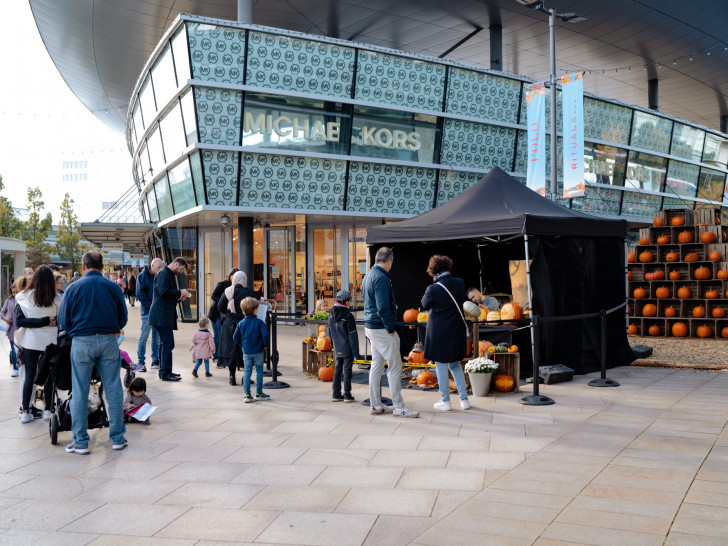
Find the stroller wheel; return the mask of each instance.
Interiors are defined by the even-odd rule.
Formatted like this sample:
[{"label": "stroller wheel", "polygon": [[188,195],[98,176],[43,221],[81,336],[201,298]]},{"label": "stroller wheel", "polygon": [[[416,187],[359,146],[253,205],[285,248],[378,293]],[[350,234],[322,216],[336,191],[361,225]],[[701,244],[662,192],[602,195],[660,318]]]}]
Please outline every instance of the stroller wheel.
[{"label": "stroller wheel", "polygon": [[52,446],[57,444],[58,426],[58,418],[56,413],[53,413],[49,421],[49,430],[51,442]]},{"label": "stroller wheel", "polygon": [[124,388],[128,388],[131,383],[131,382],[135,377],[135,373],[133,372],[127,371],[124,378]]}]

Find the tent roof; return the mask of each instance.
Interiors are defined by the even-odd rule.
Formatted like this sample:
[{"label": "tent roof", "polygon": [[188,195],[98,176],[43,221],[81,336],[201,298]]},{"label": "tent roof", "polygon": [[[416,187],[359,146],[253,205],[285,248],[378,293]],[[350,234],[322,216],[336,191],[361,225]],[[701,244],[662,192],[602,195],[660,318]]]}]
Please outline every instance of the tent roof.
[{"label": "tent roof", "polygon": [[521,234],[548,236],[582,236],[593,237],[626,236],[627,221],[605,219],[570,210],[543,197],[497,167],[495,167],[477,183],[455,198],[434,209],[412,218],[388,225],[369,227],[367,231],[367,243],[386,243],[462,239]]}]

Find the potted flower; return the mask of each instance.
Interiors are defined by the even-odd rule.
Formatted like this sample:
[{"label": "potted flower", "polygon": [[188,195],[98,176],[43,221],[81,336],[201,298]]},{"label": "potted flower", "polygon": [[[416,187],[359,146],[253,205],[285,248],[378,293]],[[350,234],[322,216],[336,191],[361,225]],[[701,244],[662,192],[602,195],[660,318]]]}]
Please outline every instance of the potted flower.
[{"label": "potted flower", "polygon": [[472,391],[474,396],[483,397],[487,396],[489,391],[491,381],[492,373],[498,370],[498,364],[492,360],[485,357],[479,357],[470,360],[466,363],[465,370],[469,375]]}]

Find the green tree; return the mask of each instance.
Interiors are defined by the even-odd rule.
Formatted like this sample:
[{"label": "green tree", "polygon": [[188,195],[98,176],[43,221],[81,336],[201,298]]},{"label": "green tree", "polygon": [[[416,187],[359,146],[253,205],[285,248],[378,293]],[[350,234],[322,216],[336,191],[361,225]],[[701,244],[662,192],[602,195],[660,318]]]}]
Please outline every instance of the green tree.
[{"label": "green tree", "polygon": [[52,246],[45,242],[52,228],[52,218],[49,212],[42,218],[42,214],[44,207],[44,202],[42,199],[42,193],[39,187],[35,188],[28,188],[27,196],[28,198],[29,220],[23,223],[24,232],[22,237],[27,245],[26,261],[29,266],[35,268],[40,265],[48,263]]},{"label": "green tree", "polygon": [[74,202],[68,193],[66,193],[60,209],[61,215],[56,237],[55,252],[62,259],[66,260],[72,273],[79,269],[85,246],[82,242],[77,230],[77,217],[74,212],[73,207]]},{"label": "green tree", "polygon": [[[22,234],[23,228],[22,223],[16,215],[11,202],[6,196],[0,196],[0,237],[6,237],[17,238]],[[0,191],[4,190],[4,186],[2,177],[0,174]]]}]

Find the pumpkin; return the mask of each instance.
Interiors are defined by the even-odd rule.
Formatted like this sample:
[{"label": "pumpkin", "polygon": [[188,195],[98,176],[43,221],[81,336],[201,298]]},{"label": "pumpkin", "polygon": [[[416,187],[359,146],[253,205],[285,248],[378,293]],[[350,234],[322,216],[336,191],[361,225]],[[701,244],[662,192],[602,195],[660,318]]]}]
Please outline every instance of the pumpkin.
[{"label": "pumpkin", "polygon": [[633,294],[635,299],[639,299],[644,298],[648,295],[645,289],[640,287],[635,289],[634,290]]},{"label": "pumpkin", "polygon": [[656,217],[653,219],[653,223],[655,227],[662,227],[664,224],[664,218],[662,217]]},{"label": "pumpkin", "polygon": [[693,253],[688,253],[685,257],[684,261],[687,262],[693,262],[698,261],[699,257],[698,253],[692,252]]},{"label": "pumpkin", "polygon": [[639,244],[642,245],[648,245],[649,243],[649,237],[644,237],[639,239]]},{"label": "pumpkin", "polygon": [[659,326],[655,325],[653,325],[649,327],[648,332],[650,336],[658,336],[661,334],[661,330]]},{"label": "pumpkin", "polygon": [[700,236],[700,241],[703,243],[712,243],[716,242],[717,238],[716,233],[715,233],[711,231],[705,231],[707,232],[703,232]]},{"label": "pumpkin", "polygon": [[631,281],[633,277],[633,273],[630,271],[628,271],[627,276],[627,280],[630,281]]},{"label": "pumpkin", "polygon": [[719,291],[712,289],[714,290],[707,290],[703,296],[707,299],[714,299],[718,298],[719,293],[717,292]]},{"label": "pumpkin", "polygon": [[665,261],[668,262],[677,262],[679,258],[679,255],[675,252],[668,252],[665,256]]},{"label": "pumpkin", "polygon": [[679,233],[678,238],[678,242],[683,244],[692,243],[694,238],[693,237],[693,233],[689,231],[684,231]]},{"label": "pumpkin", "polygon": [[713,251],[709,253],[708,258],[711,261],[721,261],[722,259],[722,254],[718,251]]},{"label": "pumpkin", "polygon": [[719,279],[724,280],[728,279],[728,270],[718,270],[716,274],[716,278]]},{"label": "pumpkin", "polygon": [[697,333],[698,337],[703,338],[713,337],[713,330],[711,326],[707,325],[702,325],[697,327]]},{"label": "pumpkin", "polygon": [[662,235],[664,236],[659,236],[656,240],[657,243],[660,244],[668,244],[670,241],[670,237],[666,235]]},{"label": "pumpkin", "polygon": [[522,309],[521,305],[517,302],[511,302],[504,305],[501,310],[501,320],[514,320],[522,318]]},{"label": "pumpkin", "polygon": [[318,369],[318,377],[321,381],[328,382],[332,382],[334,375],[334,368],[331,366],[324,366]]},{"label": "pumpkin", "polygon": [[717,318],[720,319],[725,317],[725,310],[722,308],[717,307],[713,309],[711,313],[713,318]]},{"label": "pumpkin", "polygon": [[[417,309],[407,309],[404,313],[403,317],[403,321],[406,322],[412,323],[417,322],[417,316],[419,312]],[[474,305],[476,305],[472,302],[468,302],[470,303]]]},{"label": "pumpkin", "polygon": [[695,269],[694,274],[694,278],[698,280],[706,280],[712,278],[711,270],[704,266],[702,266]]},{"label": "pumpkin", "polygon": [[653,279],[651,280],[662,280],[665,278],[665,274],[664,270],[657,270],[653,272]]},{"label": "pumpkin", "polygon": [[494,346],[491,342],[487,341],[483,340],[485,341],[479,341],[479,357],[486,356],[487,352],[488,349]]},{"label": "pumpkin", "polygon": [[416,379],[416,383],[421,386],[433,386],[436,382],[435,376],[431,372],[424,370],[417,375]]},{"label": "pumpkin", "polygon": [[652,253],[648,251],[645,251],[639,254],[639,261],[643,263],[647,263],[652,262],[654,257]]},{"label": "pumpkin", "polygon": [[429,361],[424,356],[424,350],[422,344],[419,342],[415,343],[406,359],[409,363],[416,364],[425,364]]},{"label": "pumpkin", "polygon": [[518,351],[518,346],[516,345],[512,345],[508,348],[507,352],[510,353],[517,353]]},{"label": "pumpkin", "polygon": [[319,351],[331,351],[332,349],[331,341],[330,337],[324,335],[320,335],[317,340],[316,346]]},{"label": "pumpkin", "polygon": [[326,335],[326,328],[327,328],[325,324],[322,324],[318,326],[318,334],[319,336]]},{"label": "pumpkin", "polygon": [[723,328],[721,332],[721,337],[725,339],[728,339],[728,326],[727,326]]},{"label": "pumpkin", "polygon": [[635,263],[636,261],[636,257],[634,252],[628,252],[627,255],[627,262],[630,263]]},{"label": "pumpkin", "polygon": [[480,321],[484,321],[487,320],[487,314],[489,310],[486,308],[480,308],[480,315],[478,320]]},{"label": "pumpkin", "polygon": [[466,357],[470,357],[472,354],[473,347],[470,338],[466,338]]},{"label": "pumpkin", "polygon": [[681,299],[689,299],[691,296],[691,292],[690,288],[686,286],[683,286],[678,289],[677,294],[678,298]]},{"label": "pumpkin", "polygon": [[665,286],[661,286],[656,289],[655,294],[658,299],[662,299],[671,297],[670,296],[670,290]]},{"label": "pumpkin", "polygon": [[633,314],[633,310],[631,306],[627,306],[627,312],[628,316],[634,315]]},{"label": "pumpkin", "polygon": [[628,334],[631,335],[636,335],[638,330],[636,325],[632,324],[631,323],[628,327]]},{"label": "pumpkin", "polygon": [[664,311],[665,316],[671,318],[676,316],[677,312],[677,310],[673,307],[666,307]]},{"label": "pumpkin", "polygon": [[419,312],[417,316],[417,318],[416,322],[421,323],[425,323],[427,322],[429,317],[429,313],[425,312]]},{"label": "pumpkin", "polygon": [[688,329],[686,324],[682,322],[677,322],[672,325],[671,332],[674,337],[686,337],[688,334]]},{"label": "pumpkin", "polygon": [[[463,310],[465,314],[469,317],[477,319],[480,315],[480,307],[472,301],[465,301],[463,304]],[[415,322],[413,321],[406,321],[409,322]],[[415,319],[416,321],[416,316]]]},{"label": "pumpkin", "polygon": [[701,318],[705,317],[705,307],[701,305],[697,305],[699,306],[694,307],[692,311],[692,313],[693,317],[697,318]]},{"label": "pumpkin", "polygon": [[656,305],[652,304],[645,304],[643,307],[642,312],[643,316],[650,317],[654,317],[657,313],[657,309]]},{"label": "pumpkin", "polygon": [[672,226],[682,226],[686,223],[684,217],[680,216],[675,216],[677,217],[672,218],[671,223]]},{"label": "pumpkin", "polygon": [[515,385],[514,378],[510,375],[500,374],[493,377],[493,386],[496,391],[501,392],[508,392],[512,391]]},{"label": "pumpkin", "polygon": [[486,318],[487,321],[497,321],[501,320],[501,315],[500,311],[494,310],[488,312]]},{"label": "pumpkin", "polygon": [[678,271],[671,271],[669,275],[670,280],[676,281],[674,280],[679,280],[681,276],[681,273]]}]

